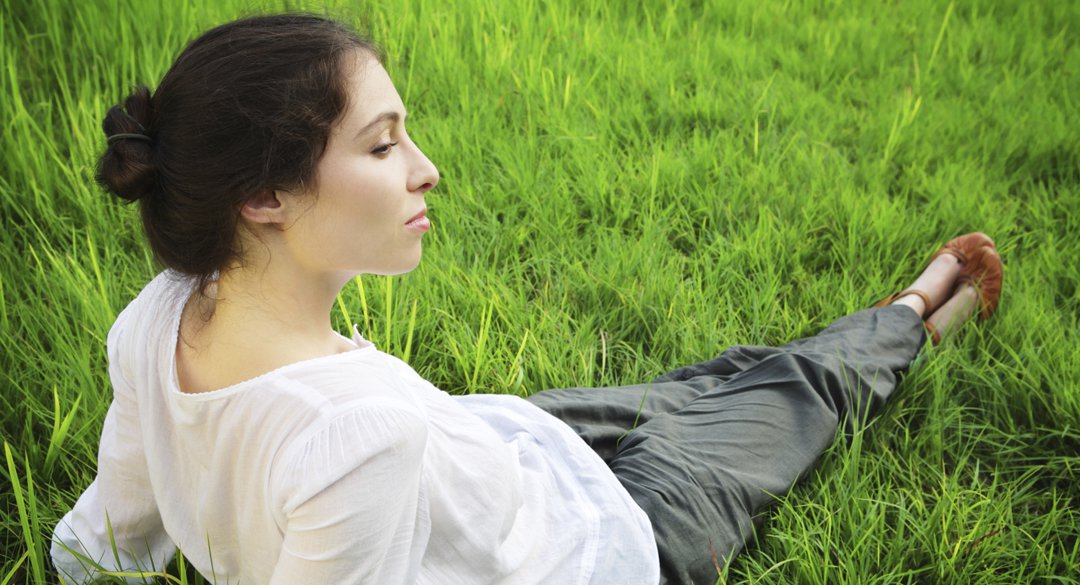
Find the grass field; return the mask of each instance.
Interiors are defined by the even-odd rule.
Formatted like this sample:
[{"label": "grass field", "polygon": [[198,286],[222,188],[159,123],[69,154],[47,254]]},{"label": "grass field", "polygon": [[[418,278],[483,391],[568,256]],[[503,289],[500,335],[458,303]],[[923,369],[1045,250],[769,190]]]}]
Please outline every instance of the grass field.
[{"label": "grass field", "polygon": [[[735,344],[776,344],[814,333],[835,318],[867,306],[916,275],[933,249],[954,235],[978,229],[994,236],[1006,264],[1004,295],[998,314],[921,357],[879,419],[849,442],[839,441],[807,479],[770,511],[760,541],[718,577],[725,583],[1079,583],[1080,558],[1080,156],[1080,3],[1058,1],[724,1],[614,2],[599,0],[380,0],[329,8],[386,46],[391,73],[410,113],[410,134],[442,171],[442,183],[427,199],[434,225],[419,269],[399,278],[364,277],[343,292],[335,323],[359,322],[366,336],[451,393],[496,392],[525,394],[549,387],[637,383]],[[93,478],[98,436],[111,393],[105,365],[105,336],[116,314],[158,270],[142,241],[135,208],[112,202],[91,182],[103,114],[138,81],[154,86],[188,38],[238,15],[289,8],[324,10],[324,2],[184,2],[0,0],[0,329],[0,423],[5,459],[0,465],[0,583],[56,583],[47,552],[52,526]],[[202,583],[189,566],[172,567],[173,582]]]}]

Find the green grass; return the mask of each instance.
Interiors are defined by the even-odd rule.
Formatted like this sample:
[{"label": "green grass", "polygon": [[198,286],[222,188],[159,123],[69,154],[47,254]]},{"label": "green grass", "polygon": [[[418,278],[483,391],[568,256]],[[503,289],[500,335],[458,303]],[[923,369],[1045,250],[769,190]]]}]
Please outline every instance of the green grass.
[{"label": "green grass", "polygon": [[[442,171],[442,183],[428,198],[433,223],[420,268],[400,278],[364,278],[344,291],[334,322],[355,321],[382,349],[406,358],[421,374],[449,392],[531,392],[550,387],[636,383],[738,343],[775,344],[814,333],[835,318],[868,305],[914,276],[937,244],[977,228],[994,235],[1006,264],[1004,299],[997,315],[920,359],[882,416],[850,442],[839,442],[800,486],[770,511],[758,544],[734,562],[720,580],[729,583],[1077,583],[1080,563],[1080,340],[1080,130],[1079,3],[1050,0],[856,2],[626,1],[385,0],[332,9],[386,45],[391,73],[410,112],[410,133]],[[177,2],[159,10],[137,1],[0,0],[0,329],[0,426],[6,459],[0,467],[0,584],[56,582],[46,550],[52,527],[93,477],[98,435],[111,394],[105,365],[105,336],[116,314],[157,271],[141,239],[135,209],[110,202],[91,182],[95,157],[104,146],[100,118],[136,82],[155,84],[187,39],[211,26],[250,11],[323,6],[315,2]],[[203,582],[182,563],[172,569],[173,582]]]}]

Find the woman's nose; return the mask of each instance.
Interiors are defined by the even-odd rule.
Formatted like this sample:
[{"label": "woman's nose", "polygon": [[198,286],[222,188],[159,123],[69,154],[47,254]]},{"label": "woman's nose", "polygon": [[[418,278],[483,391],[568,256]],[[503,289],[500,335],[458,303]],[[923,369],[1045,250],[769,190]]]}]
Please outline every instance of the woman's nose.
[{"label": "woman's nose", "polygon": [[410,191],[416,191],[424,193],[434,188],[438,183],[440,176],[438,170],[435,166],[418,147],[415,147],[415,159],[409,187]]}]

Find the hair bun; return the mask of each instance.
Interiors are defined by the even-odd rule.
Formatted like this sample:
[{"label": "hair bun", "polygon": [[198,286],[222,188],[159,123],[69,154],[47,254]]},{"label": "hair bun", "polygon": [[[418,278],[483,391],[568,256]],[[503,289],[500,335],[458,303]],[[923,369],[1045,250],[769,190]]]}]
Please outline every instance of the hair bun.
[{"label": "hair bun", "polygon": [[139,85],[126,99],[123,105],[110,108],[103,121],[102,127],[108,140],[108,145],[98,162],[96,181],[113,194],[132,202],[145,197],[157,189],[158,169],[155,160],[155,146],[153,137],[148,130],[151,125],[151,97],[149,89]]}]

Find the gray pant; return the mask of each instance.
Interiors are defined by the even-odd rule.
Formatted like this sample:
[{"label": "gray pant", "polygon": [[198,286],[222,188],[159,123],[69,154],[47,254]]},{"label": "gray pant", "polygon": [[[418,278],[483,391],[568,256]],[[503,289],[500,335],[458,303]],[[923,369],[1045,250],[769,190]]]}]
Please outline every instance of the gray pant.
[{"label": "gray pant", "polygon": [[879,309],[868,309],[840,319],[817,335],[779,347],[735,346],[708,361],[676,369],[646,384],[605,388],[574,388],[550,390],[531,395],[530,401],[568,423],[608,464],[652,522],[658,546],[663,584],[713,585],[721,568],[753,534],[753,516],[790,487],[832,442],[841,420],[849,433],[882,405],[896,386],[898,376],[916,356],[926,338],[920,317],[908,307],[891,306]]}]

